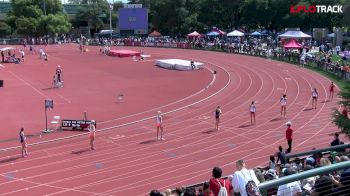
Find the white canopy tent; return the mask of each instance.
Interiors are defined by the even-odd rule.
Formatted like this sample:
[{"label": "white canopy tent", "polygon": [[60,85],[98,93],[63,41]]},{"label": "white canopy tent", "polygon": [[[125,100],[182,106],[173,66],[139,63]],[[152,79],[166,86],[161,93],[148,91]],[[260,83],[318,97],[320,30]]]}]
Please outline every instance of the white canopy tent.
[{"label": "white canopy tent", "polygon": [[311,38],[311,36],[302,32],[303,31],[288,31],[284,33],[278,36],[278,37],[283,38]]},{"label": "white canopy tent", "polygon": [[230,37],[231,36],[244,36],[244,33],[241,32],[237,30],[235,30],[231,32],[226,35]]},{"label": "white canopy tent", "polygon": [[11,47],[4,47],[6,48],[1,48],[0,51],[6,51],[11,50],[15,50],[15,48]]}]

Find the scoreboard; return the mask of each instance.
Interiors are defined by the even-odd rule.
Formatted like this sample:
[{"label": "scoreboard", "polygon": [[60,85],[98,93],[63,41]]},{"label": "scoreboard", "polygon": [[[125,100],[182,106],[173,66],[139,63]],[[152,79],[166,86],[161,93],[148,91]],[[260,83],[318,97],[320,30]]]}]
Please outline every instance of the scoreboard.
[{"label": "scoreboard", "polygon": [[135,34],[148,34],[148,9],[146,8],[142,8],[142,4],[126,4],[125,3],[124,8],[119,8],[118,12],[119,16],[119,28],[121,31],[127,31],[132,32]]}]

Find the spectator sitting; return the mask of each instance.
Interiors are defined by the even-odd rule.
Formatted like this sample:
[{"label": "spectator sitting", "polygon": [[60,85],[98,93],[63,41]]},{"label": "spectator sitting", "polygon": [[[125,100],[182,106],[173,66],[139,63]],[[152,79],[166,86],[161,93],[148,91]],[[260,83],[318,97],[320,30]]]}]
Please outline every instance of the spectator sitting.
[{"label": "spectator sitting", "polygon": [[340,145],[339,134],[337,133],[334,134],[334,139],[331,143],[331,146],[335,146]]},{"label": "spectator sitting", "polygon": [[[301,180],[301,187],[303,191],[304,194],[307,195],[311,194],[311,191],[315,184],[316,178],[314,175],[313,177],[311,177],[304,179]],[[303,169],[303,171],[305,171],[313,169],[314,168],[310,165],[306,165]]]},{"label": "spectator sitting", "polygon": [[280,160],[281,165],[287,164],[286,163],[287,161],[286,154],[283,150],[282,146],[279,146],[279,152],[277,154],[277,163],[276,161],[277,165]]},{"label": "spectator sitting", "polygon": [[312,157],[307,157],[305,160],[305,165],[309,165],[313,167],[315,166],[315,159]]},{"label": "spectator sitting", "polygon": [[157,190],[153,190],[150,192],[150,196],[162,196],[162,194]]},{"label": "spectator sitting", "polygon": [[332,176],[327,175],[323,175],[315,181],[314,190],[311,195],[316,196],[316,195],[321,196],[331,195],[333,191],[332,190],[333,185],[332,180]]},{"label": "spectator sitting", "polygon": [[168,189],[164,191],[165,196],[171,196],[172,194],[171,193],[171,189]]},{"label": "spectator sitting", "polygon": [[229,195],[232,191],[232,186],[229,180],[227,180],[221,179],[222,174],[222,170],[218,167],[214,167],[212,173],[213,178],[209,180],[209,188],[212,192],[214,196],[218,196],[218,194],[220,190],[221,187],[225,187],[227,191],[227,192]]},{"label": "spectator sitting", "polygon": [[247,196],[246,187],[247,182],[253,180],[258,187],[259,183],[259,182],[254,172],[254,171],[246,169],[245,162],[242,160],[238,160],[236,163],[236,168],[237,170],[232,177],[232,186],[234,190],[235,193],[240,193],[241,196]]},{"label": "spectator sitting", "polygon": [[269,169],[271,169],[275,170],[276,169],[276,165],[275,158],[272,154],[270,157],[269,165]]},{"label": "spectator sitting", "polygon": [[210,186],[209,182],[205,182],[203,185],[203,189],[201,190],[200,188],[199,193],[199,195],[197,196],[210,196],[211,194],[209,187]]},{"label": "spectator sitting", "polygon": [[342,185],[340,189],[341,192],[339,193],[343,194],[349,191],[350,189],[350,168],[348,169],[347,169],[341,173],[340,177],[340,181],[339,181],[341,184]]},{"label": "spectator sitting", "polygon": [[196,192],[195,188],[186,188],[183,194],[183,196],[196,196]]},{"label": "spectator sitting", "polygon": [[[293,195],[293,196],[301,193],[302,192],[299,181],[296,181],[281,185],[278,188],[277,196],[286,196]],[[291,168],[289,168],[284,170],[284,176],[286,176],[291,175],[296,173],[296,171]]]},{"label": "spectator sitting", "polygon": [[350,160],[348,156],[342,156],[340,157],[341,161],[342,162],[349,161]]}]

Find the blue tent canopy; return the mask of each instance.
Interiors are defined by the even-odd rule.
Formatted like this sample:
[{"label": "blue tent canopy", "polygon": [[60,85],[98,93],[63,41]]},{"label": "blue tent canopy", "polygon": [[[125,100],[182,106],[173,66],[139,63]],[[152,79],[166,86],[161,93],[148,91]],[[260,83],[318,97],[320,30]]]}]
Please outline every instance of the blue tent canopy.
[{"label": "blue tent canopy", "polygon": [[206,34],[208,36],[216,36],[221,35],[219,33],[215,31],[212,31]]},{"label": "blue tent canopy", "polygon": [[253,36],[260,36],[262,34],[256,31],[250,34]]}]

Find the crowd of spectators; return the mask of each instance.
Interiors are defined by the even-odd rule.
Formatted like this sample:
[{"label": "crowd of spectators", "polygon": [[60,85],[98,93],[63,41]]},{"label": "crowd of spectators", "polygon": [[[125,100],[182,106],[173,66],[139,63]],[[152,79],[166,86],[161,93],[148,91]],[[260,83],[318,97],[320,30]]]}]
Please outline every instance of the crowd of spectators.
[{"label": "crowd of spectators", "polygon": [[[198,186],[183,188],[176,188],[174,191],[169,189],[162,193],[156,190],[151,191],[150,196],[218,196],[221,188],[223,187],[227,190],[227,195],[232,195],[249,196],[249,186],[254,188],[254,186],[258,187],[259,184],[268,181],[299,173],[308,170],[346,161],[350,161],[349,154],[345,149],[325,154],[321,153],[314,154],[307,157],[297,158],[288,161],[286,152],[280,145],[278,151],[275,155],[271,155],[266,167],[259,167],[251,169],[246,168],[246,164],[244,160],[240,160],[236,161],[236,170],[233,174],[223,178],[223,170],[219,167],[214,167],[211,173],[212,177],[207,181]],[[284,184],[267,190],[267,195],[287,196],[326,195],[347,195],[350,190],[350,168],[342,170],[328,173]],[[339,134],[335,133],[333,141],[329,144],[332,146],[343,144],[339,138]]]}]

